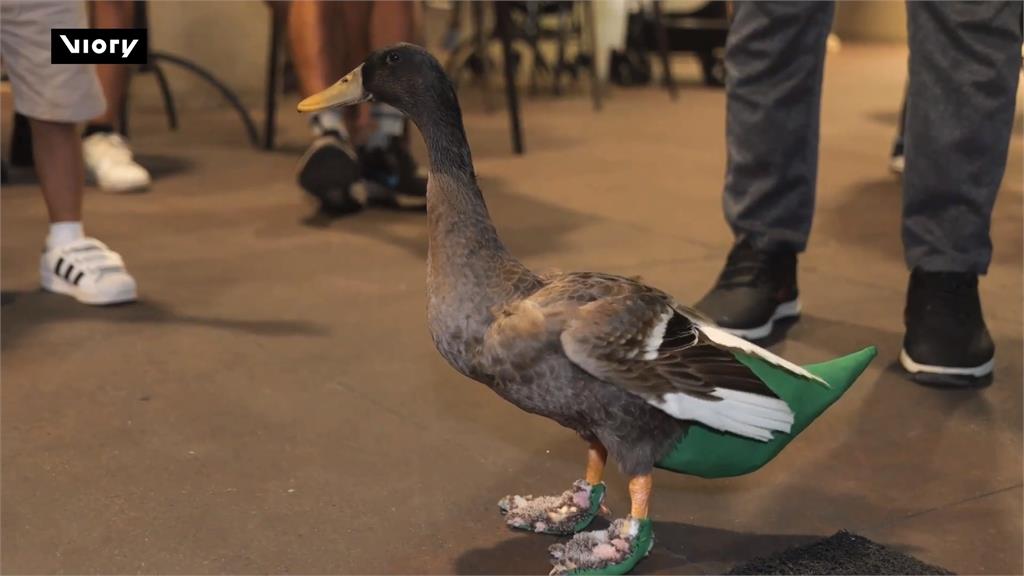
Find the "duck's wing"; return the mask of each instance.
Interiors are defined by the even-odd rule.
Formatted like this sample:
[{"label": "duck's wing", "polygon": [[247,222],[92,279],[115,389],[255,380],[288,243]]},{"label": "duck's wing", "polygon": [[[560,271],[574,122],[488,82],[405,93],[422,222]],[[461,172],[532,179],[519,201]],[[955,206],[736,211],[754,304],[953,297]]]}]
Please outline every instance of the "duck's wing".
[{"label": "duck's wing", "polygon": [[630,289],[608,294],[574,308],[566,315],[559,338],[565,355],[574,363],[597,378],[622,387],[676,418],[697,421],[717,429],[760,440],[770,440],[774,431],[788,432],[793,422],[793,412],[758,376],[737,358],[736,353],[752,355],[809,380],[821,380],[794,364],[712,325],[690,311],[677,305],[667,294],[642,285],[635,285]]}]

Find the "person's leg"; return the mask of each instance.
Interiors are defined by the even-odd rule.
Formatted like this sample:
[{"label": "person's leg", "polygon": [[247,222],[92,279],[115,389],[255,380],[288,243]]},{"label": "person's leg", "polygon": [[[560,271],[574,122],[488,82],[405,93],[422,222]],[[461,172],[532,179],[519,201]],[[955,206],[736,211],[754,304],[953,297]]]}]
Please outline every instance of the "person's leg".
[{"label": "person's leg", "polygon": [[[301,95],[305,97],[321,91],[360,64],[369,50],[370,2],[335,2],[320,0],[293,0],[289,5],[287,13],[289,44]],[[344,130],[358,136],[353,113],[346,119]],[[341,117],[339,111],[329,111],[331,116]],[[333,117],[326,120],[332,123],[330,128],[334,130]]]},{"label": "person's leg", "polygon": [[990,223],[993,204],[1004,173],[1013,121],[1017,86],[1021,68],[1021,27],[1022,3],[1012,2],[910,2],[907,7],[911,48],[909,96],[907,114],[903,236],[908,267],[937,271],[953,271],[986,274],[991,256]]},{"label": "person's leg", "polygon": [[82,219],[83,173],[81,147],[75,123],[99,115],[105,108],[105,103],[92,67],[83,65],[54,65],[50,63],[49,28],[54,27],[85,27],[85,13],[83,5],[55,2],[8,2],[3,4],[0,34],[0,48],[11,82],[16,110],[29,119],[36,170],[51,223],[73,223],[79,225]]},{"label": "person's leg", "polygon": [[[382,0],[371,3],[367,2],[371,9],[369,14],[370,32],[367,51],[380,49],[402,42],[414,42],[416,34],[417,3],[398,0]],[[371,105],[373,122],[363,142],[370,148],[386,147],[390,137],[396,136],[402,139],[403,147],[408,141],[405,132],[406,123],[403,115],[391,106],[380,103]]]},{"label": "person's leg", "polygon": [[[134,160],[133,153],[123,135],[124,126],[120,126],[121,112],[128,90],[131,71],[129,65],[119,64],[99,64],[96,68],[107,104],[105,112],[87,122],[83,135],[83,150],[85,165],[88,174],[102,190],[109,192],[127,192],[143,190],[151,184],[151,177],[148,171]],[[133,24],[135,5],[132,1],[96,0],[89,3],[92,28],[130,28]]]},{"label": "person's leg", "polygon": [[[300,162],[299,179],[301,186],[322,201],[321,208],[334,213],[347,213],[359,208],[351,197],[351,185],[360,175],[367,181],[368,201],[390,205],[403,203],[403,197],[414,196],[421,201],[425,193],[425,179],[419,177],[405,138],[406,122],[400,113],[386,106],[374,105],[372,109],[368,106],[352,107],[344,116],[337,110],[321,111],[311,118],[317,140]],[[416,5],[410,2],[345,2],[293,1],[288,10],[290,45],[302,95],[307,96],[325,88],[361,63],[372,49],[414,39]],[[358,165],[353,167],[351,143],[359,144]]]},{"label": "person's leg", "polygon": [[105,305],[134,301],[137,297],[137,287],[134,278],[128,273],[120,256],[102,243],[86,236],[82,222],[83,178],[83,162],[80,136],[76,124],[71,122],[55,122],[30,118],[35,166],[49,214],[50,226],[40,264],[41,285],[48,291],[69,295],[86,304]]},{"label": "person's leg", "polygon": [[126,271],[120,256],[95,239],[85,237],[82,226],[83,168],[80,140],[75,125],[101,114],[105,104],[93,67],[82,65],[51,65],[49,34],[50,28],[82,28],[85,24],[85,12],[82,4],[63,2],[7,2],[0,4],[0,48],[11,82],[16,111],[30,119],[36,168],[51,222],[45,248],[40,260],[41,284],[47,290],[73,296],[81,302],[93,304],[108,304],[133,300],[137,297],[135,281]]},{"label": "person's leg", "polygon": [[[121,64],[97,64],[96,69],[107,103],[107,107],[104,113],[88,122],[86,127],[109,127],[109,131],[121,131],[120,120],[120,112],[128,89],[130,77],[130,66]],[[89,3],[90,11],[91,28],[102,29],[132,28],[136,3],[129,1],[103,0],[94,0]]]},{"label": "person's leg", "polygon": [[67,122],[53,122],[30,118],[33,150],[36,168],[51,223],[62,222],[80,222],[82,218],[83,176],[83,165],[80,141],[75,124]]},{"label": "person's leg", "polygon": [[[324,89],[335,82],[349,70],[346,66],[350,57],[345,45],[366,37],[366,22],[361,28],[347,25],[345,15],[353,11],[348,2],[331,2],[319,0],[293,0],[287,7],[289,47],[297,78],[301,95],[306,97]],[[358,158],[350,137],[351,119],[347,123],[340,110],[331,109],[316,113],[310,119],[314,141],[300,160],[298,171],[298,180],[301,187],[319,201],[321,212],[334,215],[343,215],[358,211],[361,206],[352,198],[351,187],[359,178]],[[349,28],[354,30],[352,36],[342,33]]]},{"label": "person's leg", "polygon": [[380,0],[373,3],[372,11],[370,45],[371,49],[378,49],[402,42],[416,43],[417,37],[417,3],[398,0]]},{"label": "person's leg", "polygon": [[907,265],[912,271],[906,311],[907,330],[901,362],[920,379],[972,384],[992,371],[994,349],[983,320],[977,288],[977,276],[988,272],[992,248],[989,232],[992,208],[1005,168],[1021,65],[1022,3],[1015,2],[910,2],[907,7],[910,48],[910,80],[906,116],[906,163],[903,181],[903,238]]},{"label": "person's leg", "polygon": [[796,281],[796,254],[806,247],[814,209],[817,168],[820,97],[826,46],[834,10],[832,2],[737,2],[726,48],[726,135],[728,160],[723,203],[725,215],[737,242],[716,285],[697,306],[723,327],[749,339],[763,338],[771,333],[774,320],[799,315]]},{"label": "person's leg", "polygon": [[[372,49],[371,39],[372,35],[371,27],[375,10],[375,1],[345,1],[339,7],[342,26],[334,31],[342,45],[342,61],[343,74],[347,73],[360,65]],[[345,108],[346,120],[354,143],[360,145],[364,143],[372,128],[370,105],[361,105]]]},{"label": "person's leg", "polygon": [[304,98],[324,89],[335,82],[348,70],[341,38],[337,31],[343,26],[341,16],[345,4],[318,0],[295,0],[289,3],[287,12],[288,30],[288,43],[298,82],[300,93]]},{"label": "person's leg", "polygon": [[[361,64],[372,49],[411,39],[413,2],[377,2],[359,1],[331,2],[300,0],[293,1],[289,13],[289,29],[292,53],[301,92],[304,97],[320,91],[337,81],[343,75]],[[371,127],[368,107],[359,106],[346,109],[346,129],[354,142],[363,143]]]},{"label": "person's leg", "polygon": [[817,171],[820,99],[827,37],[835,9],[831,2],[737,2],[726,49],[727,89],[726,129],[728,162],[724,194],[725,215],[737,238],[749,240],[754,247],[767,251],[781,249],[799,252],[805,249],[813,215]]},{"label": "person's leg", "polygon": [[[417,3],[398,0],[381,0],[376,2],[356,3],[352,4],[366,4],[370,9],[369,15],[370,33],[367,44],[367,51],[384,48],[402,42],[414,42],[416,29],[415,22]],[[401,113],[389,105],[377,103],[363,109],[371,108],[372,124],[366,126],[369,130],[361,142],[366,144],[369,148],[383,148],[387,146],[389,138],[393,136],[401,137],[404,145],[409,140],[405,136],[405,120]],[[360,63],[356,62],[353,67]]]},{"label": "person's leg", "polygon": [[[403,114],[391,106],[375,102],[369,108],[372,117],[360,150],[360,155],[364,178],[369,182],[370,200],[383,204],[421,206],[426,193],[426,179],[418,173],[418,168],[409,150],[408,123]],[[369,48],[382,49],[400,42],[416,42],[418,3],[388,0],[373,2],[370,20],[370,37]]]}]

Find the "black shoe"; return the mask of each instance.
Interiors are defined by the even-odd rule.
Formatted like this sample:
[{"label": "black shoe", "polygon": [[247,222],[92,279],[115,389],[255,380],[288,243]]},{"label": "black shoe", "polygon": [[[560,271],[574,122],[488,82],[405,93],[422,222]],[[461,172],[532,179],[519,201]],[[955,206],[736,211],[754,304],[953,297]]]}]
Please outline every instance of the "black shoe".
[{"label": "black shoe", "polygon": [[697,309],[707,315],[721,327],[736,335],[749,340],[763,339],[771,335],[776,320],[799,317],[800,307],[796,277],[797,253],[790,251],[765,252],[756,250],[745,240],[734,245],[728,257],[726,264],[715,285],[704,298],[696,304]]},{"label": "black shoe", "polygon": [[359,151],[360,169],[367,188],[367,201],[372,204],[406,208],[424,208],[427,189],[427,179],[417,174],[416,164],[410,153],[403,145],[401,137],[392,137],[386,148],[373,148],[361,147]]},{"label": "black shoe", "polygon": [[352,186],[359,178],[359,167],[356,155],[350,144],[334,131],[328,131],[315,140],[300,160],[298,171],[298,182],[305,191],[319,200],[321,212],[331,215],[344,215],[359,211],[363,207],[352,197]]},{"label": "black shoe", "polygon": [[978,290],[978,277],[972,273],[950,272],[928,272],[916,268],[911,274],[905,311],[906,332],[899,362],[915,381],[933,385],[967,387],[984,386],[990,382],[994,364],[994,346],[983,318]]}]

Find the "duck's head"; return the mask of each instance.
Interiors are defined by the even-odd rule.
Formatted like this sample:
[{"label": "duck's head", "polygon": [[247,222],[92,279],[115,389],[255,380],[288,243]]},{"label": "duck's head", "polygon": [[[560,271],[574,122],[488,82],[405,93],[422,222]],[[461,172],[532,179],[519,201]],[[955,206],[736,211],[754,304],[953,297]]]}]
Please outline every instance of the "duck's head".
[{"label": "duck's head", "polygon": [[338,106],[347,106],[370,100],[392,105],[416,120],[417,113],[426,106],[436,110],[440,101],[455,96],[450,82],[439,62],[424,48],[411,44],[401,43],[371,53],[361,65],[328,88],[301,101],[298,105],[299,112],[311,112]]}]

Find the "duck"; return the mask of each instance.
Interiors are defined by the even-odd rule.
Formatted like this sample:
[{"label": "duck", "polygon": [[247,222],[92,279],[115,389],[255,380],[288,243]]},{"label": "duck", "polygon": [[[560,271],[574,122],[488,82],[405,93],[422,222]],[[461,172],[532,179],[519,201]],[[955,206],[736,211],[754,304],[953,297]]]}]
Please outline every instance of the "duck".
[{"label": "duck", "polygon": [[[550,547],[553,574],[626,574],[654,545],[649,509],[655,468],[713,478],[749,473],[764,465],[848,389],[875,355],[874,347],[823,363],[802,367],[730,333],[665,292],[634,278],[595,272],[535,273],[511,254],[500,238],[478,184],[456,90],[438,61],[425,48],[404,43],[371,52],[362,64],[326,89],[299,102],[298,112],[310,112],[373,100],[398,108],[416,125],[425,142],[427,157],[427,326],[437,351],[457,372],[490,388],[500,397],[530,414],[546,417],[577,433],[587,444],[585,475],[559,496],[509,495],[499,501],[499,510],[512,528],[572,537]],[[610,457],[628,480],[629,516],[612,521],[606,530],[584,531],[601,509],[605,490],[603,475]]]}]

